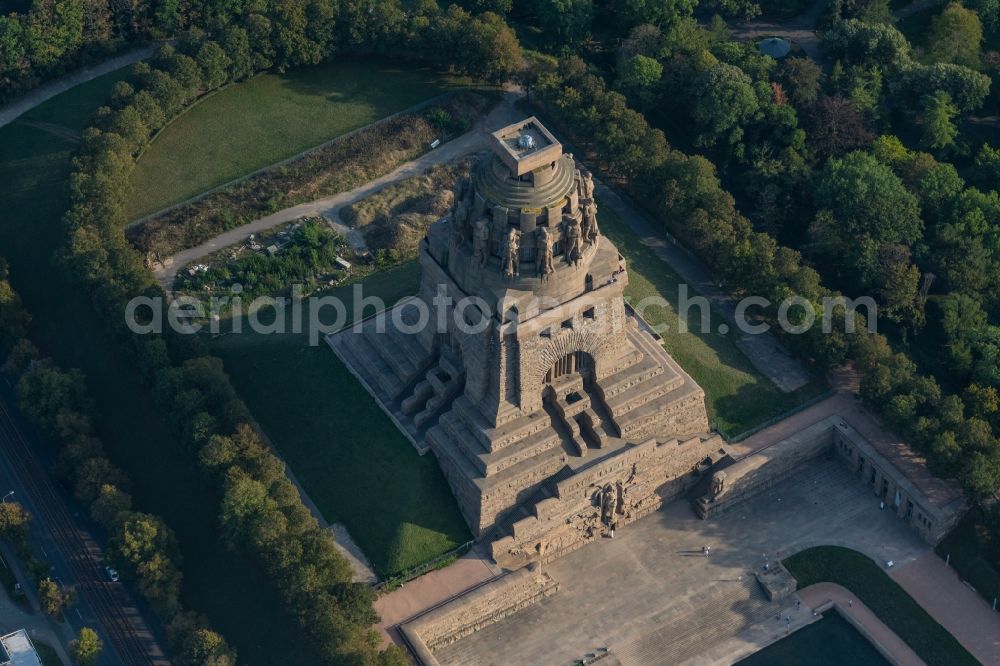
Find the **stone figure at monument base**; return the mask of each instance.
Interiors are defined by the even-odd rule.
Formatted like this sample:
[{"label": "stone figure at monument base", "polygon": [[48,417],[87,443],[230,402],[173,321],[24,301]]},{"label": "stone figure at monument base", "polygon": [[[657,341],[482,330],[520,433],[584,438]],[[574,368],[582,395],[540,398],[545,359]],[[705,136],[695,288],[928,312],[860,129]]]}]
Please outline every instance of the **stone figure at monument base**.
[{"label": "stone figure at monument base", "polygon": [[[624,525],[650,512],[698,482],[698,470],[722,456],[722,439],[709,433],[703,390],[665,353],[660,340],[624,303],[628,275],[623,257],[598,228],[593,179],[534,117],[494,132],[494,151],[477,162],[468,181],[458,185],[453,213],[432,225],[420,246],[421,284],[415,300],[398,306],[382,334],[372,322],[355,331],[333,335],[330,344],[420,450],[434,451],[472,533],[489,541],[497,563],[513,567],[538,559],[551,559],[598,537],[609,527]],[[419,308],[445,307],[447,312],[416,332],[405,332],[390,321],[416,322]],[[458,306],[473,300],[486,305],[485,309]]]}]

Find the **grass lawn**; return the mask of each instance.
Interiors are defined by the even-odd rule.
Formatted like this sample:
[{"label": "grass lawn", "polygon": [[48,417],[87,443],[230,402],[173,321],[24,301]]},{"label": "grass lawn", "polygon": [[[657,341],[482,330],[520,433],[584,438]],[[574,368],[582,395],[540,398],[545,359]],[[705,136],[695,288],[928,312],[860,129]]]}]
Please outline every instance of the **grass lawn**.
[{"label": "grass lawn", "polygon": [[[380,574],[389,575],[416,566],[467,541],[471,536],[433,455],[421,456],[325,343],[315,347],[308,346],[306,335],[258,335],[244,327],[244,333],[219,336],[212,344],[213,353],[221,357],[234,384],[255,417],[329,522],[343,522]],[[374,274],[364,281],[364,296],[378,295],[389,305],[415,292],[419,281],[419,265],[413,262]],[[330,292],[344,301],[350,313],[353,309],[352,288],[348,286]]]},{"label": "grass lawn", "polygon": [[847,621],[834,611],[817,622],[801,629],[739,662],[738,666],[772,666],[776,664],[794,664],[798,666],[842,666],[846,664],[853,666],[888,666],[889,662],[885,660],[874,646]]},{"label": "grass lawn", "polygon": [[799,589],[821,582],[833,582],[849,590],[868,606],[877,616],[928,664],[947,664],[953,666],[978,663],[974,657],[868,557],[850,549],[833,546],[822,546],[804,550],[784,560],[784,564],[797,580]]},{"label": "grass lawn", "polygon": [[[183,559],[182,599],[191,609],[207,615],[211,623],[240,651],[240,664],[310,664],[318,661],[303,641],[296,620],[287,616],[278,597],[262,581],[263,572],[239,554],[227,550],[219,543],[217,513],[219,499],[163,421],[150,398],[131,357],[109,338],[81,286],[66,280],[51,260],[63,237],[61,217],[68,204],[69,160],[74,142],[16,121],[0,130],[0,253],[11,262],[13,284],[33,316],[32,336],[44,352],[65,368],[80,367],[87,375],[91,396],[104,420],[98,424],[110,457],[133,478],[135,508],[162,516],[176,532]],[[89,114],[88,107],[105,99],[113,82],[125,76],[118,71],[60,95],[27,115],[23,120],[55,123],[78,131]]]},{"label": "grass lawn", "polygon": [[650,307],[642,314],[652,324],[668,324],[670,329],[661,334],[667,351],[705,391],[709,420],[729,436],[734,436],[783,413],[826,389],[824,380],[816,380],[792,393],[783,393],[771,381],[756,370],[736,344],[734,332],[725,335],[714,332],[679,332],[677,325],[678,285],[682,283],[680,277],[634,234],[609,207],[601,207],[598,201],[601,229],[616,245],[627,261],[629,284],[625,291],[626,299],[633,304],[651,296],[660,296],[670,302],[671,308]]},{"label": "grass lawn", "polygon": [[132,177],[133,193],[127,209],[129,218],[138,218],[293,155],[468,82],[462,79],[443,75],[430,68],[371,58],[363,60],[345,60],[291,70],[285,74],[265,73],[241,84],[233,85],[195,105],[165,129],[142,156]]}]

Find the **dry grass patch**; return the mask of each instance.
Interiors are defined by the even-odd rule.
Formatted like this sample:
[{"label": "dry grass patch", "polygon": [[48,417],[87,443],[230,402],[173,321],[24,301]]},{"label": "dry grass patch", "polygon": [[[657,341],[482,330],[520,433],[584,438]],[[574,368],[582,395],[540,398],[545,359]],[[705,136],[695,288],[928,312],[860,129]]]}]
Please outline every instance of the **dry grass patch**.
[{"label": "dry grass patch", "polygon": [[[291,162],[274,167],[233,185],[167,211],[163,214],[126,230],[127,237],[151,262],[165,258],[183,249],[197,245],[223,232],[285,208],[349,190],[391,171],[401,163],[414,159],[428,150],[430,142],[443,134],[428,118],[429,111],[394,117],[316,149]],[[435,107],[446,111],[455,127],[466,127],[488,110],[496,100],[496,96],[464,91],[453,94]]]},{"label": "dry grass patch", "polygon": [[448,213],[454,201],[453,189],[457,180],[468,176],[472,160],[465,160],[457,164],[436,167],[422,175],[413,177],[387,187],[368,197],[341,210],[340,217],[346,223],[360,230],[364,235],[368,246],[374,250],[383,250],[396,262],[415,256],[419,242],[425,236],[430,225]]}]

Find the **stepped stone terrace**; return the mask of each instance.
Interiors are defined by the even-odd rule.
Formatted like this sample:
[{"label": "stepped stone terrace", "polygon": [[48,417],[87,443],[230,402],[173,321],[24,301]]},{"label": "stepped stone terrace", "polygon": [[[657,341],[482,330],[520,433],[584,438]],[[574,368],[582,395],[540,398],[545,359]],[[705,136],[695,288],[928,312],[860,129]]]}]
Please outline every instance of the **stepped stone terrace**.
[{"label": "stepped stone terrace", "polygon": [[[468,180],[457,185],[453,211],[431,227],[418,252],[423,276],[418,295],[384,316],[372,318],[359,327],[330,336],[328,343],[421,452],[434,451],[473,533],[492,544],[492,554],[499,564],[513,568],[534,561],[547,561],[653,511],[699,482],[699,474],[726,455],[721,438],[709,433],[703,391],[664,351],[658,337],[627,307],[622,294],[629,278],[623,257],[598,228],[593,179],[534,117],[494,132],[494,151],[481,157]],[[480,307],[460,307],[474,300]]]}]

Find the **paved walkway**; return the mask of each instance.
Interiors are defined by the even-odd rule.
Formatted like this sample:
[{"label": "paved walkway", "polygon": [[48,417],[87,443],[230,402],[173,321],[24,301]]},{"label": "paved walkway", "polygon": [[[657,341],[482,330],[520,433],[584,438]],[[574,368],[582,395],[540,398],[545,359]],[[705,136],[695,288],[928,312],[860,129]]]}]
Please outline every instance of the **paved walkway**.
[{"label": "paved walkway", "polygon": [[340,222],[339,211],[344,207],[366,198],[390,185],[426,172],[434,167],[455,162],[471,153],[489,148],[489,133],[517,120],[524,115],[514,109],[514,104],[521,96],[520,92],[508,91],[498,105],[470,131],[372,181],[357,188],[283,210],[228,231],[200,245],[183,251],[165,259],[162,266],[153,271],[157,281],[168,290],[179,271],[191,263],[216,251],[245,240],[249,234],[260,232],[305,216],[321,216],[355,245],[364,245],[364,237],[356,230],[347,228]]},{"label": "paved walkway", "polygon": [[55,96],[73,87],[144,59],[152,55],[159,46],[159,43],[144,46],[124,53],[98,64],[80,69],[28,91],[25,95],[6,106],[0,108],[0,127],[7,125],[25,113]]},{"label": "paved walkway", "polygon": [[[764,553],[783,556],[814,545],[831,544],[854,548],[880,562],[893,558],[900,567],[930,551],[901,521],[880,509],[868,490],[839,461],[823,460],[727,513],[708,520],[697,519],[686,500],[676,501],[621,531],[615,539],[601,539],[547,565],[544,570],[562,585],[557,594],[434,653],[442,664],[541,663],[571,663],[606,650],[611,654],[600,664],[680,664],[697,658],[721,643],[762,623],[773,622],[775,631],[784,631],[785,623],[774,619],[779,612],[784,616],[788,601],[776,604],[766,601],[752,574],[762,566]],[[732,663],[731,655],[720,655],[716,663]],[[711,557],[703,557],[701,547],[711,545]],[[812,614],[800,609],[806,621]]]},{"label": "paved walkway", "polygon": [[[882,648],[882,653],[891,656],[893,663],[903,666],[920,666],[925,664],[916,653],[872,612],[865,604],[860,601],[847,589],[834,583],[817,583],[799,591],[797,597],[811,610],[833,604],[838,608],[840,613],[855,625],[860,625],[869,640]],[[933,557],[933,552],[928,555]]]},{"label": "paved walkway", "polygon": [[979,594],[962,582],[954,570],[948,567],[942,559],[933,553],[928,553],[912,563],[891,571],[890,576],[901,586],[936,620],[985,666],[1000,666],[1000,613],[993,611],[990,606]]},{"label": "paved walkway", "polygon": [[[612,189],[595,179],[597,195],[603,205],[613,210],[647,247],[672,268],[693,291],[709,300],[717,311],[722,314],[732,327],[736,327],[736,300],[718,285],[712,273],[699,261],[656,226],[632,204],[626,201]],[[812,379],[798,361],[790,356],[772,333],[757,335],[742,335],[737,341],[737,345],[755,367],[783,391],[790,392],[807,384]]]},{"label": "paved walkway", "polygon": [[381,619],[375,628],[381,633],[384,643],[398,638],[389,632],[392,627],[418,614],[435,607],[446,601],[498,576],[501,572],[492,561],[483,551],[481,546],[476,546],[467,554],[445,568],[430,572],[409,582],[376,600],[374,607]]}]

